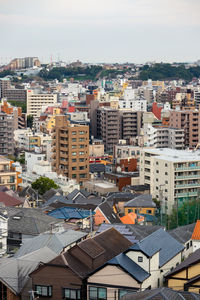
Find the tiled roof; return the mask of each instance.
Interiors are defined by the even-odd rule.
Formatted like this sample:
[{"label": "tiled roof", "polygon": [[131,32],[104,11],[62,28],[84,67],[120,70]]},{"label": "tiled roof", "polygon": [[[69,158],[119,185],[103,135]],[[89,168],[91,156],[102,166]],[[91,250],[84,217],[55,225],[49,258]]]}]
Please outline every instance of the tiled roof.
[{"label": "tiled roof", "polygon": [[196,223],[192,223],[194,224],[184,225],[186,226],[180,226],[172,230],[168,230],[167,232],[173,237],[181,243],[184,244],[191,239],[193,231],[194,231],[194,226],[195,228]]},{"label": "tiled roof", "polygon": [[140,195],[129,201],[123,206],[126,207],[149,207],[156,208],[156,204],[152,201],[152,196],[148,194],[143,194],[141,195]]},{"label": "tiled roof", "polygon": [[5,206],[9,207],[13,207],[22,205],[24,203],[18,199],[15,198],[11,196],[4,192],[0,191],[0,202],[4,203],[5,205]]},{"label": "tiled roof", "polygon": [[184,246],[168,234],[165,230],[161,229],[159,229],[153,233],[136,244],[133,245],[130,249],[134,250],[135,251],[141,251],[147,255],[149,257],[150,257],[159,251],[159,266],[161,267],[165,264],[184,249]]},{"label": "tiled roof", "polygon": [[176,291],[169,288],[163,287],[160,288],[151,290],[146,290],[141,292],[133,293],[126,294],[126,295],[122,297],[122,300],[168,300],[196,300],[200,299],[200,295],[193,293],[182,291]]},{"label": "tiled roof", "polygon": [[59,208],[54,210],[48,213],[48,215],[57,219],[83,219],[89,217],[91,213],[94,214],[94,212],[90,212],[90,210],[79,209],[72,207],[61,207]]},{"label": "tiled roof", "polygon": [[197,220],[194,230],[192,235],[192,239],[195,240],[200,240],[200,220]]},{"label": "tiled roof", "polygon": [[114,212],[110,206],[105,200],[104,202],[99,205],[98,207],[102,212],[104,215],[108,220],[111,224],[114,223],[119,223],[121,222],[117,215]]},{"label": "tiled roof", "polygon": [[135,224],[136,219],[138,222],[144,221],[144,217],[140,217],[140,215],[138,219],[136,218],[138,217],[137,214],[136,214],[132,212],[120,218],[121,222],[124,224]]}]

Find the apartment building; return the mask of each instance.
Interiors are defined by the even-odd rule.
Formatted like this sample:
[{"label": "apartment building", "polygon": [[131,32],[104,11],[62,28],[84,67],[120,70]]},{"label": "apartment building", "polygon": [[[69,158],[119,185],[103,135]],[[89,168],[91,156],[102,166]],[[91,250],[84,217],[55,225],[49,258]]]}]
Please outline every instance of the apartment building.
[{"label": "apartment building", "polygon": [[0,156],[0,186],[4,186],[14,191],[17,189],[18,181],[18,175],[14,168],[12,168],[11,164],[12,162],[8,159],[2,156]]},{"label": "apartment building", "polygon": [[154,149],[142,148],[140,154],[140,184],[148,184],[150,187],[150,192],[153,198],[160,200],[163,212],[168,214],[172,211],[173,207],[181,206],[183,202],[197,199],[200,185],[200,151],[182,150],[177,150],[165,148]]},{"label": "apartment building", "polygon": [[12,89],[8,88],[10,89],[5,89],[3,92],[3,97],[5,97],[9,103],[10,100],[12,102],[13,101],[15,102],[26,103],[27,91],[28,90],[20,89]]},{"label": "apartment building", "polygon": [[131,109],[137,111],[146,111],[147,109],[147,100],[145,99],[141,96],[139,97],[137,97],[133,99],[119,99],[119,107],[122,109]]},{"label": "apartment building", "polygon": [[89,176],[89,127],[85,125],[71,124],[70,123],[67,116],[63,115],[59,116],[55,116],[55,127],[52,136],[52,153],[53,151],[52,160],[52,168],[57,174],[61,174],[67,177],[74,179],[82,186],[84,181],[88,180]]},{"label": "apartment building", "polygon": [[185,146],[191,148],[195,148],[199,142],[200,136],[200,111],[198,110],[171,110],[170,113],[169,126],[175,128],[184,129],[185,142]]},{"label": "apartment building", "polygon": [[130,141],[130,139],[135,137],[139,135],[141,127],[142,127],[142,112],[140,111],[125,110],[121,110],[120,113],[120,114],[122,118],[122,125],[121,134],[121,138],[127,141]]},{"label": "apartment building", "polygon": [[112,154],[114,145],[118,144],[119,139],[121,134],[120,121],[120,115],[119,110],[113,109],[107,107],[104,107],[97,109],[97,138],[101,139],[103,142],[105,147],[105,151],[110,154]]},{"label": "apartment building", "polygon": [[22,150],[33,151],[34,151],[36,147],[40,147],[42,145],[41,140],[41,136],[34,134],[30,128],[26,129],[23,129],[15,130],[14,134],[15,144],[16,142],[16,147]]},{"label": "apartment building", "polygon": [[199,108],[200,103],[200,87],[196,89],[195,88],[194,93],[195,106],[198,110],[200,107]]},{"label": "apartment building", "polygon": [[147,147],[164,148],[170,148],[180,150],[186,149],[185,148],[184,129],[177,129],[165,126],[153,126],[150,124],[145,124],[143,130],[144,141],[144,145],[149,146]]},{"label": "apartment building", "polygon": [[35,94],[33,90],[28,90],[27,93],[27,115],[32,115],[35,117],[39,117],[41,112],[42,107],[43,107],[58,103],[57,102],[57,94]]},{"label": "apartment building", "polygon": [[13,116],[10,116],[4,113],[5,112],[0,112],[0,155],[12,155],[14,152],[14,129]]},{"label": "apartment building", "polygon": [[0,98],[3,98],[4,97],[4,93],[6,90],[11,88],[11,82],[9,78],[0,78]]}]

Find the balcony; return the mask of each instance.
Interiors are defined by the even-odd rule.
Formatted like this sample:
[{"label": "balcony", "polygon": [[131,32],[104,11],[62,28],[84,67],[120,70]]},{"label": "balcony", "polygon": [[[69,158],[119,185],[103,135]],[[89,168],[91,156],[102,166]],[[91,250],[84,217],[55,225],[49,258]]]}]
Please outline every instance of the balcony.
[{"label": "balcony", "polygon": [[196,170],[200,170],[200,166],[192,166],[188,167],[179,167],[174,170],[178,171],[185,171]]},{"label": "balcony", "polygon": [[200,174],[195,175],[191,174],[192,175],[182,176],[176,176],[175,179],[180,180],[184,180],[191,179],[200,178]]},{"label": "balcony", "polygon": [[184,197],[193,197],[198,195],[198,194],[197,190],[196,192],[182,193],[177,193],[175,194],[175,198]]},{"label": "balcony", "polygon": [[177,185],[175,186],[176,190],[178,188],[187,188],[200,187],[200,184],[198,183],[193,183],[191,184],[187,184]]}]

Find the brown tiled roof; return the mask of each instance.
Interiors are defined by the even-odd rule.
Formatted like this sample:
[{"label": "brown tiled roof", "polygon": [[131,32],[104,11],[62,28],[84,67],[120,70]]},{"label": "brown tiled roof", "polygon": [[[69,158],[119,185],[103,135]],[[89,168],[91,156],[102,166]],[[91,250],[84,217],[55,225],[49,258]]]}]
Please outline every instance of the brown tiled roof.
[{"label": "brown tiled roof", "polygon": [[[91,237],[79,243],[63,254],[63,255],[66,260],[63,264],[66,265],[80,277],[84,278],[84,277],[88,276],[86,275],[102,265],[106,262],[129,248],[133,244],[121,234],[114,228],[111,228],[97,235],[91,239]],[[83,259],[83,250],[91,259],[93,263],[88,266],[87,262]],[[78,250],[80,252],[80,256],[79,254]]]},{"label": "brown tiled roof", "polygon": [[192,239],[195,240],[200,240],[200,220],[197,220],[194,230],[192,235]]},{"label": "brown tiled roof", "polygon": [[0,202],[4,203],[6,207],[7,206],[12,207],[21,205],[24,203],[18,199],[15,198],[11,196],[4,192],[0,191]]},{"label": "brown tiled roof", "polygon": [[88,255],[94,259],[105,252],[104,248],[99,245],[94,239],[88,239],[84,241],[80,243],[79,243],[78,247],[88,254]]}]

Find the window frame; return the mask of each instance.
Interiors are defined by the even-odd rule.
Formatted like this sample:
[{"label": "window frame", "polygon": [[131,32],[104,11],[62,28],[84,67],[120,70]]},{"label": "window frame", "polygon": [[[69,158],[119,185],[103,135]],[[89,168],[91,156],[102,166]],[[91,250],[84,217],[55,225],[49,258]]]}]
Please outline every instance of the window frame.
[{"label": "window frame", "polygon": [[[51,284],[50,286],[48,285],[35,285],[35,290],[37,295],[43,297],[52,297],[53,294],[52,291],[53,290]],[[42,288],[47,288],[47,295],[44,295],[42,291]],[[37,289],[39,286],[41,289],[41,293],[39,293]]]},{"label": "window frame", "polygon": [[[89,287],[89,300],[107,300],[107,288],[102,287],[90,286]],[[104,289],[106,293],[106,298],[100,298],[99,295],[99,291],[100,289]],[[91,287],[92,289],[96,289],[96,297],[91,297],[90,295],[91,289],[90,291]]]},{"label": "window frame", "polygon": [[[73,300],[77,300],[81,299],[81,289],[73,289],[65,287],[63,287],[62,290],[63,295],[63,299]],[[76,294],[76,298],[72,298],[71,296],[71,292],[75,292]],[[66,290],[70,290],[69,291],[70,296],[68,297],[66,297],[65,292]]]}]

